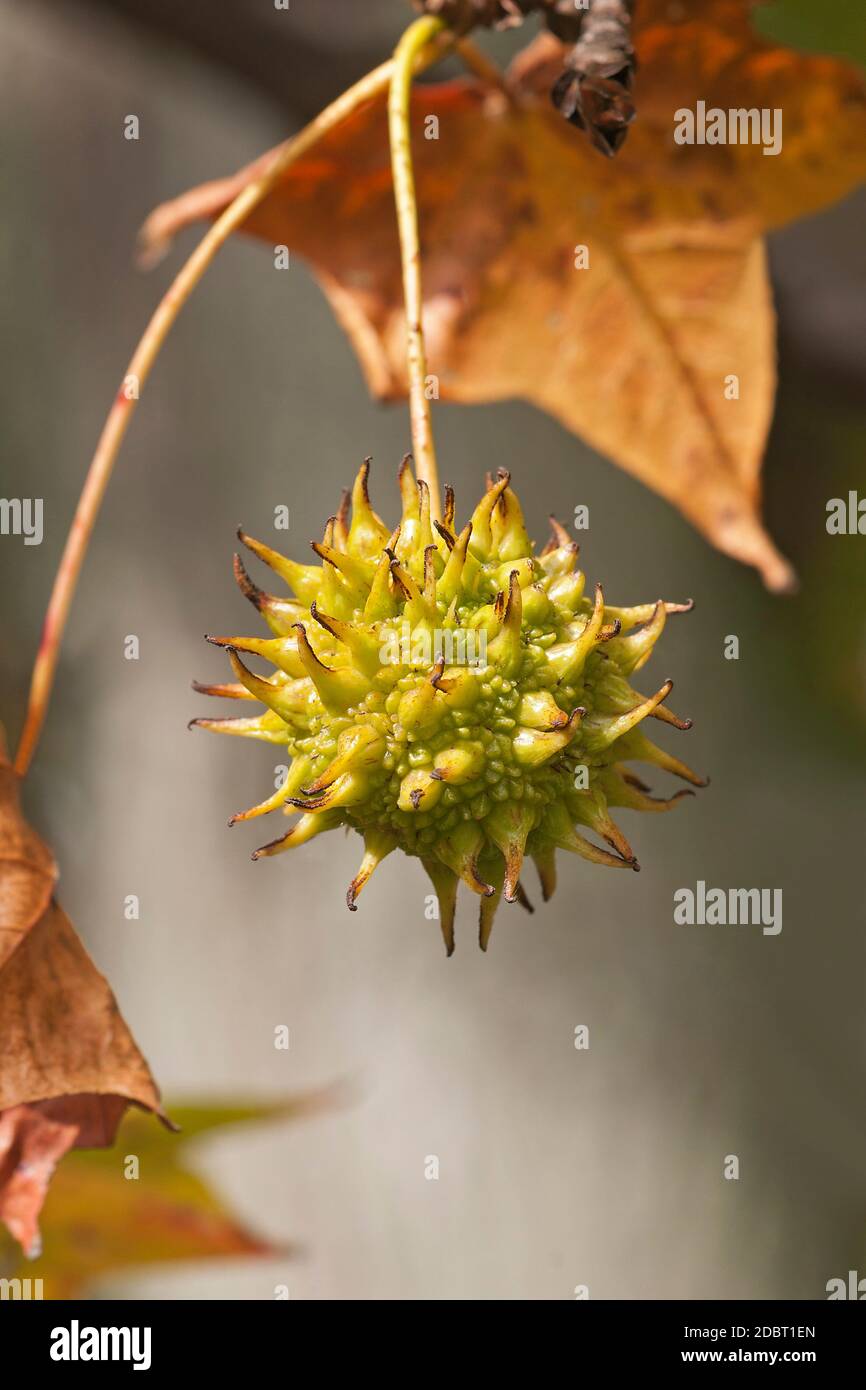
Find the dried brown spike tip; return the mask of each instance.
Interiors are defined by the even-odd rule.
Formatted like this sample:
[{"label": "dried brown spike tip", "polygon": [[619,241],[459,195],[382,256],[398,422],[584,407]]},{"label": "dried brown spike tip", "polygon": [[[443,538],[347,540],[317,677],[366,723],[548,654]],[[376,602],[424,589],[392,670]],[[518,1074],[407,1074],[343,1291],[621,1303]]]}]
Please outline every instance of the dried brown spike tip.
[{"label": "dried brown spike tip", "polygon": [[261,589],[253,582],[246,570],[239,554],[233,556],[233,570],[236,581],[243,595],[255,606],[275,635],[286,636],[304,608],[301,604],[289,598],[280,598]]},{"label": "dried brown spike tip", "polygon": [[422,598],[422,594],[411,575],[401,565],[397,558],[392,558],[390,565],[391,576],[400,590],[405,601],[418,601]]},{"label": "dried brown spike tip", "polygon": [[423,591],[425,601],[431,608],[435,610],[436,594],[436,583],[435,560],[437,556],[437,550],[435,545],[431,544],[424,549],[424,587]]},{"label": "dried brown spike tip", "polygon": [[348,541],[349,531],[349,522],[351,495],[351,489],[344,488],[341,492],[340,505],[334,521],[334,535],[339,548],[345,549]]},{"label": "dried brown spike tip", "polygon": [[249,700],[251,701],[255,699],[246,688],[239,683],[229,682],[224,683],[208,684],[193,680],[191,686],[196,693],[223,698]]},{"label": "dried brown spike tip", "polygon": [[453,550],[457,538],[449,532],[444,524],[434,519],[433,526],[445,543],[449,551]]},{"label": "dried brown spike tip", "polygon": [[454,525],[456,509],[454,488],[449,484],[445,484],[444,493],[445,497],[444,506],[443,524],[446,530],[450,532],[453,539],[454,533]]},{"label": "dried brown spike tip", "polygon": [[414,461],[411,453],[405,453],[398,468],[398,484],[401,496],[403,517],[404,520],[417,517],[418,511],[417,490],[412,470]]},{"label": "dried brown spike tip", "polygon": [[683,719],[677,716],[661,704],[651,713],[653,717],[681,731],[689,731],[693,726],[693,721],[690,719]]},{"label": "dried brown spike tip", "polygon": [[233,557],[233,570],[235,579],[242,594],[253,603],[256,608],[262,610],[266,596],[264,591],[256,585],[246,570],[240,555],[236,552]]},{"label": "dried brown spike tip", "polygon": [[556,517],[551,514],[549,518],[551,529],[551,538],[547,544],[543,553],[548,553],[553,550],[562,547],[567,547],[575,543],[566,528],[560,523]]}]

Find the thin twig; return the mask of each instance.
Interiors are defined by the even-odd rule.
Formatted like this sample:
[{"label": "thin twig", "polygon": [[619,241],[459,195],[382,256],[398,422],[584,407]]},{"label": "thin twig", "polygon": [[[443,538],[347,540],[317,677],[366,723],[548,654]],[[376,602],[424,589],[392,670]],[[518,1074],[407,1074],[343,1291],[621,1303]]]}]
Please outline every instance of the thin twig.
[{"label": "thin twig", "polygon": [[456,44],[457,51],[467,67],[474,75],[491,86],[499,90],[511,100],[513,100],[513,93],[501,68],[469,38],[460,38]]},{"label": "thin twig", "polygon": [[[115,461],[143,386],[177,316],[223,244],[270,191],[285,170],[356,109],[389,86],[396,65],[393,60],[379,66],[346,91],[297,134],[278,148],[263,174],[246,186],[206,233],[161,300],[129,362],[121,386],[109,412],[88,471],[55,578],[31,678],[27,715],[13,766],[22,777],[30,766],[43,726],[55,676],[60,645],[82,564]],[[435,21],[422,42],[414,43],[406,68],[407,83],[415,69],[425,68],[441,56],[443,45],[423,51],[443,26]]]},{"label": "thin twig", "polygon": [[407,336],[407,365],[412,442],[416,475],[428,485],[433,518],[440,520],[442,515],[438,474],[432,431],[430,403],[427,393],[427,368],[422,322],[423,301],[417,207],[411,147],[410,110],[411,81],[417,54],[444,29],[444,20],[433,16],[424,16],[410,25],[395,49],[388,107],[392,171],[401,253]]}]

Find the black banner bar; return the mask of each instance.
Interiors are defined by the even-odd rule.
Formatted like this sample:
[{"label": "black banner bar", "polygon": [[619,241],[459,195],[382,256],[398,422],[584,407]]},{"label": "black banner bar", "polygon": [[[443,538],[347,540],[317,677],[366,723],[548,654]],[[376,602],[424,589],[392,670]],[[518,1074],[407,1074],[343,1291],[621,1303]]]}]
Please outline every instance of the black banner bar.
[{"label": "black banner bar", "polygon": [[[322,1342],[306,1343],[305,1336],[316,1331],[318,1320],[315,1302],[29,1302],[23,1299],[0,1302],[0,1344],[7,1369],[16,1355],[28,1372],[60,1381],[71,1376],[93,1377],[101,1371],[156,1376],[187,1371],[224,1376],[234,1370],[248,1375],[257,1366],[282,1366],[288,1377],[304,1365],[315,1346],[322,1355]],[[573,1302],[545,1328],[566,1334],[572,1354],[578,1353],[577,1369],[687,1369],[710,1365],[782,1367],[799,1364],[825,1373],[858,1364],[866,1327],[862,1312],[849,1301],[793,1302]],[[486,1342],[485,1361],[511,1355],[525,1318],[527,1335],[536,1332],[535,1312],[509,1313],[508,1342],[490,1342],[497,1318],[494,1306],[481,1313],[476,1305],[471,1317]],[[358,1363],[371,1348],[369,1323],[352,1338],[349,1305],[340,1302],[340,1333],[326,1340],[324,1354],[330,1363],[334,1350],[344,1346]],[[453,1366],[454,1348],[450,1334],[435,1336],[424,1334],[423,1371],[430,1374],[431,1345],[439,1348],[444,1370]],[[439,1304],[434,1302],[428,1313],[429,1325],[441,1327]],[[364,1303],[364,1318],[376,1317],[371,1305]],[[448,1318],[460,1319],[459,1305]]]}]

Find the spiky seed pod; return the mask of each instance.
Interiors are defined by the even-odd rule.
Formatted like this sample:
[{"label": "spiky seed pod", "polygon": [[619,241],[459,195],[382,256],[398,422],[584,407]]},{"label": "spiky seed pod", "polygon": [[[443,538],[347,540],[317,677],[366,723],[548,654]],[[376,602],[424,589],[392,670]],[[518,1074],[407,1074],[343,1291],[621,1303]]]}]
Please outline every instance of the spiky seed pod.
[{"label": "spiky seed pod", "polygon": [[[687,612],[691,605],[660,602],[629,608],[609,607],[599,584],[589,595],[577,566],[578,546],[555,520],[550,543],[536,557],[508,473],[499,471],[464,528],[457,532],[450,488],[443,522],[432,524],[428,488],[413,479],[408,455],[398,472],[403,514],[394,532],[372,511],[368,491],[369,459],[363,463],[351,493],[351,514],[345,501],[313,549],[320,563],[304,566],[239,531],[242,541],[288,584],[292,596],[279,598],[256,587],[236,555],[237,583],[271,628],[271,637],[218,636],[207,639],[227,649],[233,675],[231,683],[195,686],[202,693],[263,704],[263,714],[193,720],[194,725],[283,745],[292,763],[285,783],[262,803],[233,816],[231,823],[279,810],[299,817],[287,832],[256,851],[253,858],[278,854],[338,825],[354,828],[364,837],[363,861],[346,895],[350,910],[378,864],[397,847],[420,859],[436,890],[447,953],[453,952],[456,891],[460,879],[481,899],[479,941],[485,950],[500,899],[530,907],[519,877],[527,854],[536,863],[545,901],[555,889],[555,848],[570,850],[593,863],[637,870],[637,860],[610,808],[663,812],[688,792],[659,800],[623,765],[628,759],[653,764],[701,787],[702,779],[647,738],[642,729],[651,716],[685,730],[690,724],[665,709],[670,680],[648,697],[634,691],[628,680],[646,663],[670,613]],[[276,669],[268,679],[249,669],[246,656],[263,657]]]}]

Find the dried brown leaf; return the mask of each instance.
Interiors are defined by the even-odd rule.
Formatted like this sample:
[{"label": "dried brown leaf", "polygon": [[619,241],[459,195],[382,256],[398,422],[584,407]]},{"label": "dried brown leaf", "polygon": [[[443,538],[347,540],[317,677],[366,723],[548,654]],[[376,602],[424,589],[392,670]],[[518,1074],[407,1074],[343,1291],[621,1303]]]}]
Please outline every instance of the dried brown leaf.
[{"label": "dried brown leaf", "polygon": [[108,983],[94,966],[60,906],[51,898],[57,873],[52,854],[21,815],[17,778],[0,750],[0,1124],[0,1218],[28,1252],[38,1248],[38,1214],[55,1165],[70,1148],[110,1145],[126,1107],[132,1103],[161,1114],[159,1095],[147,1065],[121,1015]]}]

